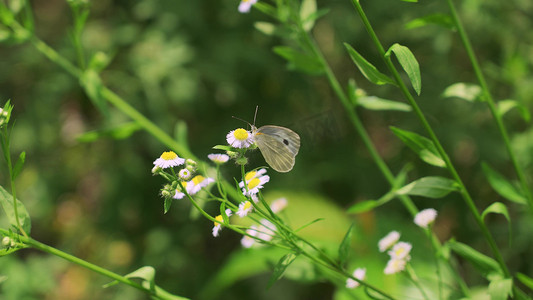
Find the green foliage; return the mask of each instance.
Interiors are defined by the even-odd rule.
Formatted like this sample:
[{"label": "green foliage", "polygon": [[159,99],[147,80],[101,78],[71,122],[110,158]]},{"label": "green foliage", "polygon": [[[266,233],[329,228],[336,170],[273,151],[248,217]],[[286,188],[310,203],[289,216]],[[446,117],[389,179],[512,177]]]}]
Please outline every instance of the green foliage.
[{"label": "green foliage", "polygon": [[451,192],[460,190],[457,183],[453,180],[447,178],[435,176],[427,176],[414,181],[397,190],[396,193],[400,195],[412,195],[421,196],[429,198],[441,198],[447,195]]},{"label": "green foliage", "polygon": [[409,48],[396,43],[392,45],[389,49],[386,54],[387,57],[390,57],[391,53],[395,54],[400,64],[404,70],[406,72],[417,95],[420,95],[421,91],[421,81],[420,68],[418,63],[415,57]]},{"label": "green foliage", "polygon": [[392,132],[399,138],[420,157],[423,161],[431,165],[439,167],[446,167],[445,163],[437,149],[432,141],[416,133],[400,129],[395,127],[391,127]]},{"label": "green foliage", "polygon": [[[5,215],[7,215],[7,219],[9,223],[17,229],[17,225],[13,200],[12,195],[7,192],[1,185],[0,187],[0,202],[2,206]],[[17,199],[17,207],[18,217],[20,221],[21,226],[25,232],[29,234],[31,231],[31,222],[30,215],[21,201]]]},{"label": "green foliage", "polygon": [[382,73],[362,56],[351,46],[346,43],[344,45],[354,63],[365,77],[368,80],[373,83],[378,85],[391,84],[395,84],[393,80],[386,75]]}]

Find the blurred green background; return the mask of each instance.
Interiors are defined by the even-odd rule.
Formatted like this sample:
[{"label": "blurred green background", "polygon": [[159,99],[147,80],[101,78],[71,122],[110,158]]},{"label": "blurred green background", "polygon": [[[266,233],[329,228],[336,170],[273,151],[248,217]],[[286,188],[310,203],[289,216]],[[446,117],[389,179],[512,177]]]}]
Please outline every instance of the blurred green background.
[{"label": "blurred green background", "polygon": [[[186,122],[190,148],[198,157],[205,158],[215,144],[224,144],[226,132],[245,125],[231,115],[252,121],[255,107],[260,105],[256,125],[274,124],[289,127],[301,134],[302,145],[294,170],[286,174],[270,171],[271,180],[264,189],[268,199],[285,196],[290,202],[285,216],[296,226],[326,215],[326,220],[307,229],[305,235],[333,253],[352,221],[357,227],[351,266],[368,268],[368,280],[397,295],[405,295],[400,278],[382,276],[387,257],[377,252],[377,241],[391,230],[401,230],[403,240],[413,243],[413,261],[428,285],[433,285],[430,248],[402,205],[395,200],[371,213],[349,216],[342,211],[358,201],[377,198],[388,191],[388,185],[375,166],[324,78],[287,71],[284,61],[270,50],[284,42],[254,30],[254,21],[272,21],[255,10],[245,15],[237,13],[238,0],[169,1],[99,1],[91,2],[91,13],[81,40],[88,55],[102,50],[113,59],[102,75],[105,84],[172,136],[179,120]],[[27,151],[26,167],[17,181],[18,194],[31,214],[34,238],[123,275],[147,264],[157,268],[156,283],[172,293],[195,299],[345,299],[320,271],[303,261],[288,270],[287,277],[266,290],[271,266],[284,253],[270,250],[241,251],[238,235],[225,229],[217,239],[211,236],[212,223],[196,216],[188,202],[175,202],[168,214],[163,215],[163,201],[157,193],[164,181],[151,175],[152,162],[167,148],[142,130],[125,139],[102,138],[93,142],[80,142],[77,137],[88,131],[110,128],[130,121],[114,108],[106,120],[79,87],[79,82],[28,44],[1,44],[0,49],[0,102],[12,99],[14,109],[13,152]],[[421,65],[423,89],[418,100],[481,209],[496,201],[504,201],[489,187],[481,172],[480,161],[486,161],[513,179],[514,174],[489,111],[482,103],[474,104],[439,96],[446,87],[455,82],[476,82],[469,62],[455,32],[435,26],[404,30],[405,23],[427,14],[449,12],[444,2],[363,1],[365,10],[385,46],[400,43],[410,48]],[[533,97],[533,3],[529,0],[496,1],[466,0],[457,4],[496,99],[516,99],[530,109]],[[111,280],[51,256],[30,249],[0,259],[0,274],[9,278],[0,284],[0,299],[148,299],[144,294],[126,286],[100,287]],[[393,87],[376,87],[365,81],[346,55],[342,42],[348,42],[381,70],[383,66],[349,0],[341,1],[318,1],[319,8],[331,8],[313,30],[316,39],[343,85],[351,77],[370,94],[401,102],[401,94]],[[407,163],[415,165],[408,178],[446,174],[419,161],[387,128],[392,125],[424,134],[417,120],[410,113],[359,111],[369,133],[384,158],[396,173]],[[520,207],[509,205],[513,221],[513,245],[509,248],[507,224],[502,216],[489,216],[490,227],[513,271],[532,274],[532,224],[530,215]],[[440,213],[435,229],[442,241],[454,237],[487,254],[487,246],[459,196],[453,194],[438,200],[414,199],[419,208],[435,207]],[[62,0],[32,1],[37,36],[74,63],[76,55],[70,36],[73,21],[68,4]],[[533,131],[515,110],[505,117],[521,162],[530,173],[533,154]],[[460,272],[471,285],[486,284],[470,266],[460,260]],[[259,152],[251,156],[251,168],[265,164]],[[229,177],[238,175],[238,168],[228,163],[223,172]],[[7,172],[3,163],[0,184],[7,186]],[[207,210],[216,215],[219,207],[211,205]]]}]

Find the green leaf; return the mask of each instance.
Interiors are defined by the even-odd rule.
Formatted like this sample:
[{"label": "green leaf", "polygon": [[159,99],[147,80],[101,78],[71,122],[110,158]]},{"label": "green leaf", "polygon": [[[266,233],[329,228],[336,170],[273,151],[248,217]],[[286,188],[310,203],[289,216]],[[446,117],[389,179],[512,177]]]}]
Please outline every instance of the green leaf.
[{"label": "green leaf", "polygon": [[504,204],[499,202],[495,202],[485,209],[482,214],[482,219],[484,220],[487,214],[492,213],[502,214],[507,220],[510,224],[511,222],[511,221],[507,208]]},{"label": "green leaf", "polygon": [[407,104],[400,102],[389,100],[384,99],[374,96],[367,96],[363,97],[359,97],[356,104],[370,110],[386,110],[403,111],[407,112],[412,110],[411,106]]},{"label": "green leaf", "polygon": [[301,230],[306,228],[311,225],[321,221],[323,221],[326,219],[324,218],[318,218],[316,219],[315,219],[309,222],[294,230],[295,232],[299,232]]},{"label": "green leaf", "polygon": [[450,249],[460,256],[469,261],[484,277],[488,277],[492,273],[503,274],[503,273],[498,263],[493,259],[481,253],[467,245],[459,242],[453,241],[449,241],[447,244],[449,245]]},{"label": "green leaf", "polygon": [[346,265],[345,264],[348,260],[350,253],[352,252],[351,247],[352,234],[354,226],[354,224],[352,223],[345,235],[340,245],[339,244],[338,252],[340,264],[342,266]]},{"label": "green leaf", "polygon": [[93,70],[97,72],[99,72],[103,70],[108,66],[111,61],[111,59],[106,53],[99,51],[92,56],[88,65],[89,66],[88,68]]},{"label": "green leaf", "polygon": [[313,28],[315,21],[315,19],[310,17],[312,16],[316,13],[317,9],[317,7],[316,0],[303,0],[301,4],[300,11],[300,17],[302,24],[302,26],[305,31],[309,31]]},{"label": "green leaf", "polygon": [[490,167],[487,163],[483,162],[482,165],[483,172],[492,188],[500,195],[506,199],[513,202],[525,205],[527,202],[526,198],[502,175]]},{"label": "green leaf", "polygon": [[413,195],[426,197],[431,198],[441,198],[445,196],[451,192],[460,190],[457,183],[453,180],[447,178],[434,176],[430,176],[428,177],[424,177],[412,182],[397,190],[395,194],[404,195]]},{"label": "green leaf", "polygon": [[430,15],[415,19],[409,22],[405,25],[406,29],[412,29],[429,25],[437,25],[451,30],[455,30],[455,25],[450,15],[446,14],[434,14]]},{"label": "green leaf", "polygon": [[419,1],[417,0],[400,0],[404,2],[416,3]]},{"label": "green leaf", "polygon": [[89,143],[104,138],[111,138],[117,140],[125,139],[129,137],[134,133],[142,129],[136,122],[129,122],[122,124],[115,127],[91,131],[86,132],[77,136],[76,141],[84,143]]},{"label": "green leaf", "polygon": [[273,273],[268,282],[267,287],[269,288],[278,280],[283,276],[283,274],[289,265],[296,259],[297,255],[293,253],[289,253],[289,254],[284,255],[278,262],[274,268],[274,269]]},{"label": "green leaf", "polygon": [[491,280],[488,287],[488,291],[491,300],[504,300],[512,298],[512,294],[513,280],[510,278],[496,278],[498,279]]},{"label": "green leaf", "polygon": [[234,149],[230,146],[226,145],[215,145],[215,146],[211,148],[214,149],[227,151],[231,151]]},{"label": "green leaf", "polygon": [[529,122],[530,118],[531,118],[529,110],[523,105],[517,101],[516,100],[508,99],[504,99],[506,100],[501,100],[497,102],[497,107],[498,113],[502,116],[506,114],[506,113],[514,108],[518,109],[523,119],[527,122]]},{"label": "green leaf", "polygon": [[[0,187],[0,202],[2,205],[4,211],[8,218],[10,224],[17,228],[17,223],[16,221],[13,203],[13,199],[12,195],[7,192],[1,185]],[[19,220],[22,227],[24,231],[29,235],[31,231],[31,221],[30,216],[25,207],[21,201],[17,199],[17,208]]]},{"label": "green leaf", "polygon": [[[149,266],[144,266],[140,268],[124,276],[124,277],[129,278],[136,278],[141,279],[144,281],[142,283],[143,287],[148,288],[152,291],[155,291],[156,288],[155,283],[155,270],[153,267]],[[105,288],[115,285],[119,282],[117,281],[113,281],[103,286]]]},{"label": "green leaf", "polygon": [[515,274],[515,277],[522,283],[528,287],[528,288],[533,290],[533,278],[529,277],[529,276],[519,272]]},{"label": "green leaf", "polygon": [[254,25],[255,28],[266,35],[274,35],[275,32],[277,28],[273,23],[265,22],[255,22]]},{"label": "green leaf", "polygon": [[433,142],[429,139],[412,132],[400,129],[392,126],[391,129],[394,134],[399,138],[421,158],[425,162],[431,165],[439,167],[446,167],[446,165],[440,154],[437,150]]},{"label": "green leaf", "polygon": [[181,120],[178,120],[175,126],[175,134],[176,140],[179,144],[184,146],[188,148],[188,127],[186,122]]},{"label": "green leaf", "polygon": [[164,214],[165,214],[169,211],[173,201],[173,198],[171,197],[166,197],[164,201]]},{"label": "green leaf", "polygon": [[23,166],[25,162],[26,153],[24,152],[22,152],[19,157],[13,168],[12,180],[14,181],[18,176],[22,170]]},{"label": "green leaf", "polygon": [[390,56],[392,51],[395,54],[400,64],[408,76],[415,92],[420,96],[421,90],[421,78],[419,65],[414,55],[408,47],[395,43],[389,49],[386,54],[386,56]]},{"label": "green leaf", "polygon": [[106,100],[101,96],[101,94],[104,86],[98,74],[95,70],[87,69],[83,74],[80,79],[80,83],[84,88],[89,98],[92,102],[100,111],[105,117],[109,117],[109,111]]},{"label": "green leaf", "polygon": [[280,56],[286,59],[288,62],[287,68],[290,70],[298,70],[307,73],[315,75],[320,74],[324,72],[324,67],[321,63],[316,57],[305,54],[290,47],[282,46],[274,47],[273,51]]},{"label": "green leaf", "polygon": [[359,69],[364,76],[371,82],[378,85],[390,84],[395,85],[394,81],[384,74],[380,72],[369,62],[347,43],[344,44],[352,60]]},{"label": "green leaf", "polygon": [[475,84],[463,83],[455,83],[446,88],[442,94],[442,97],[446,98],[455,97],[462,99],[469,102],[482,101],[481,96],[481,91],[482,93],[481,87]]},{"label": "green leaf", "polygon": [[394,192],[390,191],[387,193],[379,199],[377,200],[369,200],[361,201],[351,206],[347,211],[348,213],[352,213],[357,214],[367,212],[388,202],[392,200],[396,195]]}]

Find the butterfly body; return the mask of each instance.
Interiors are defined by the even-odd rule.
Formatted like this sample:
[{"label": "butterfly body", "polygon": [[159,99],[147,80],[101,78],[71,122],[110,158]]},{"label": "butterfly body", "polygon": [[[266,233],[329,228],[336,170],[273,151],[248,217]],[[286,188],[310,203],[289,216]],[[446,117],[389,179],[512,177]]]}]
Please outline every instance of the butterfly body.
[{"label": "butterfly body", "polygon": [[295,156],[298,154],[300,146],[300,139],[299,135],[290,129],[281,126],[269,125],[262,126],[258,128],[252,125],[252,135],[256,144],[260,150],[267,163],[275,170],[282,173],[291,171],[295,163]]}]

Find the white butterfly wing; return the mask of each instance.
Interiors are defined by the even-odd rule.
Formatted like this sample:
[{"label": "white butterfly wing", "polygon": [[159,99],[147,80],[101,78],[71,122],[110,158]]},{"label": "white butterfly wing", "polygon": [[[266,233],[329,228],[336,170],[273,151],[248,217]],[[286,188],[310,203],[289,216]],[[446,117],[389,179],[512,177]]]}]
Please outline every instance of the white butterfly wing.
[{"label": "white butterfly wing", "polygon": [[287,172],[291,170],[295,163],[295,157],[298,153],[300,146],[300,138],[298,134],[287,128],[271,125],[261,126],[259,129],[253,128],[253,135],[256,143],[267,163],[275,170],[279,172]]}]

